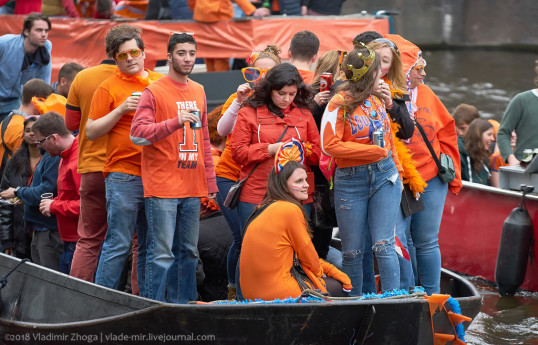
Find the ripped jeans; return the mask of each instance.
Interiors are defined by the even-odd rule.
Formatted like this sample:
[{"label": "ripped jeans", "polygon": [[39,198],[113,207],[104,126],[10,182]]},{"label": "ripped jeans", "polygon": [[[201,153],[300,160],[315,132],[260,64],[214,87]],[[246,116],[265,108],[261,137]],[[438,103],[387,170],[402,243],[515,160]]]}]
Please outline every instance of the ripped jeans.
[{"label": "ripped jeans", "polygon": [[400,209],[401,187],[398,171],[390,154],[389,156],[375,163],[345,168],[336,168],[334,186],[335,194],[335,207],[342,243],[342,271],[348,275],[353,286],[350,296],[362,296],[363,274],[363,257],[366,232],[370,232],[373,246],[366,250],[373,250],[376,256],[383,291],[399,288],[400,283],[399,264],[394,244],[394,234],[396,219]]}]

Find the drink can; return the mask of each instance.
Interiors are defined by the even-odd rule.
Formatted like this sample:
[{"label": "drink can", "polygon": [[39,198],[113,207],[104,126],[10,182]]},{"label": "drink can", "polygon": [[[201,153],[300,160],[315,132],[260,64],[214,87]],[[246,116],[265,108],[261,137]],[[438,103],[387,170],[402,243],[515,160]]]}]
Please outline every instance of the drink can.
[{"label": "drink can", "polygon": [[138,91],[134,91],[136,92],[132,92],[131,96],[133,96],[140,97],[142,94],[142,92]]},{"label": "drink can", "polygon": [[377,130],[373,132],[373,144],[379,146],[383,148],[384,146],[384,142],[383,131],[379,130]]},{"label": "drink can", "polygon": [[332,74],[327,72],[320,74],[320,92],[327,91],[329,91],[331,86],[332,86]]},{"label": "drink can", "polygon": [[197,116],[198,120],[197,122],[193,123],[191,123],[191,129],[197,130],[202,128],[201,116],[200,111],[191,111],[191,113]]}]

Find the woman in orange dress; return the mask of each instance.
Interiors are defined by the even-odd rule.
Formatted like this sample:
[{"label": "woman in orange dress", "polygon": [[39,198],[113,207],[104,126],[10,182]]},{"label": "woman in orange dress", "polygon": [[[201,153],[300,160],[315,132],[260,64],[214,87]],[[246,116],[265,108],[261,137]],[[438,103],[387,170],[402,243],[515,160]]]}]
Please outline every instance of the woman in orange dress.
[{"label": "woman in orange dress", "polygon": [[[323,292],[329,292],[332,296],[345,295],[342,291],[350,291],[352,287],[349,277],[327,262],[319,258],[311,240],[307,217],[301,202],[308,199],[308,189],[307,174],[305,168],[300,162],[304,161],[304,148],[298,140],[293,139],[282,145],[275,157],[275,165],[270,172],[265,198],[247,222],[240,260],[240,276],[241,288],[244,298],[269,300],[300,296],[302,291],[300,283],[304,283],[303,288],[319,289]],[[308,277],[306,281],[297,278],[296,270],[293,269],[295,257]]]}]

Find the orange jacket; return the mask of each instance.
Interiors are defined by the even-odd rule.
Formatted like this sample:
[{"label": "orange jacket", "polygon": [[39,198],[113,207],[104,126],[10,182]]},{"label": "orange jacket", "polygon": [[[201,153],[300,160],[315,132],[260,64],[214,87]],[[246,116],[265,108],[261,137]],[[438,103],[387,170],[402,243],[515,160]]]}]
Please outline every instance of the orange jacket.
[{"label": "orange jacket", "polygon": [[[209,23],[224,20],[229,20],[233,18],[233,9],[231,0],[188,0],[188,4],[193,13],[193,19],[197,21]],[[233,0],[248,16],[255,11],[256,7],[247,0]]]},{"label": "orange jacket", "polygon": [[267,106],[261,106],[257,108],[245,107],[241,109],[238,115],[231,139],[232,158],[241,166],[240,178],[244,179],[257,163],[261,163],[244,184],[241,192],[240,201],[258,204],[263,200],[267,187],[267,180],[274,163],[274,156],[268,154],[268,144],[275,144],[287,125],[288,129],[280,142],[284,142],[294,138],[311,144],[311,154],[305,156],[305,167],[308,176],[309,192],[309,198],[304,203],[308,203],[312,201],[314,190],[314,176],[308,165],[318,165],[320,155],[320,138],[315,121],[308,109],[299,108],[292,103],[289,112],[281,119],[268,110]]}]

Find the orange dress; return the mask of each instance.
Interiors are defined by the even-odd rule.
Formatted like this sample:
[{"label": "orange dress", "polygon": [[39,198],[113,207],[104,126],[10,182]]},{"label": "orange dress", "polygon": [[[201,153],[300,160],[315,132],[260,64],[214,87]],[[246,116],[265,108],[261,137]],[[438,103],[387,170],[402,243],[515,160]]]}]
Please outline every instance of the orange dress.
[{"label": "orange dress", "polygon": [[240,277],[241,289],[245,299],[261,299],[265,300],[282,299],[301,296],[301,291],[297,282],[291,275],[290,270],[293,264],[293,256],[295,252],[305,272],[315,285],[313,288],[326,292],[325,284],[322,278],[325,274],[343,282],[345,287],[350,284],[349,278],[335,267],[319,258],[308,233],[302,211],[298,206],[286,201],[277,201],[272,204],[250,223],[243,240],[240,262]]}]

